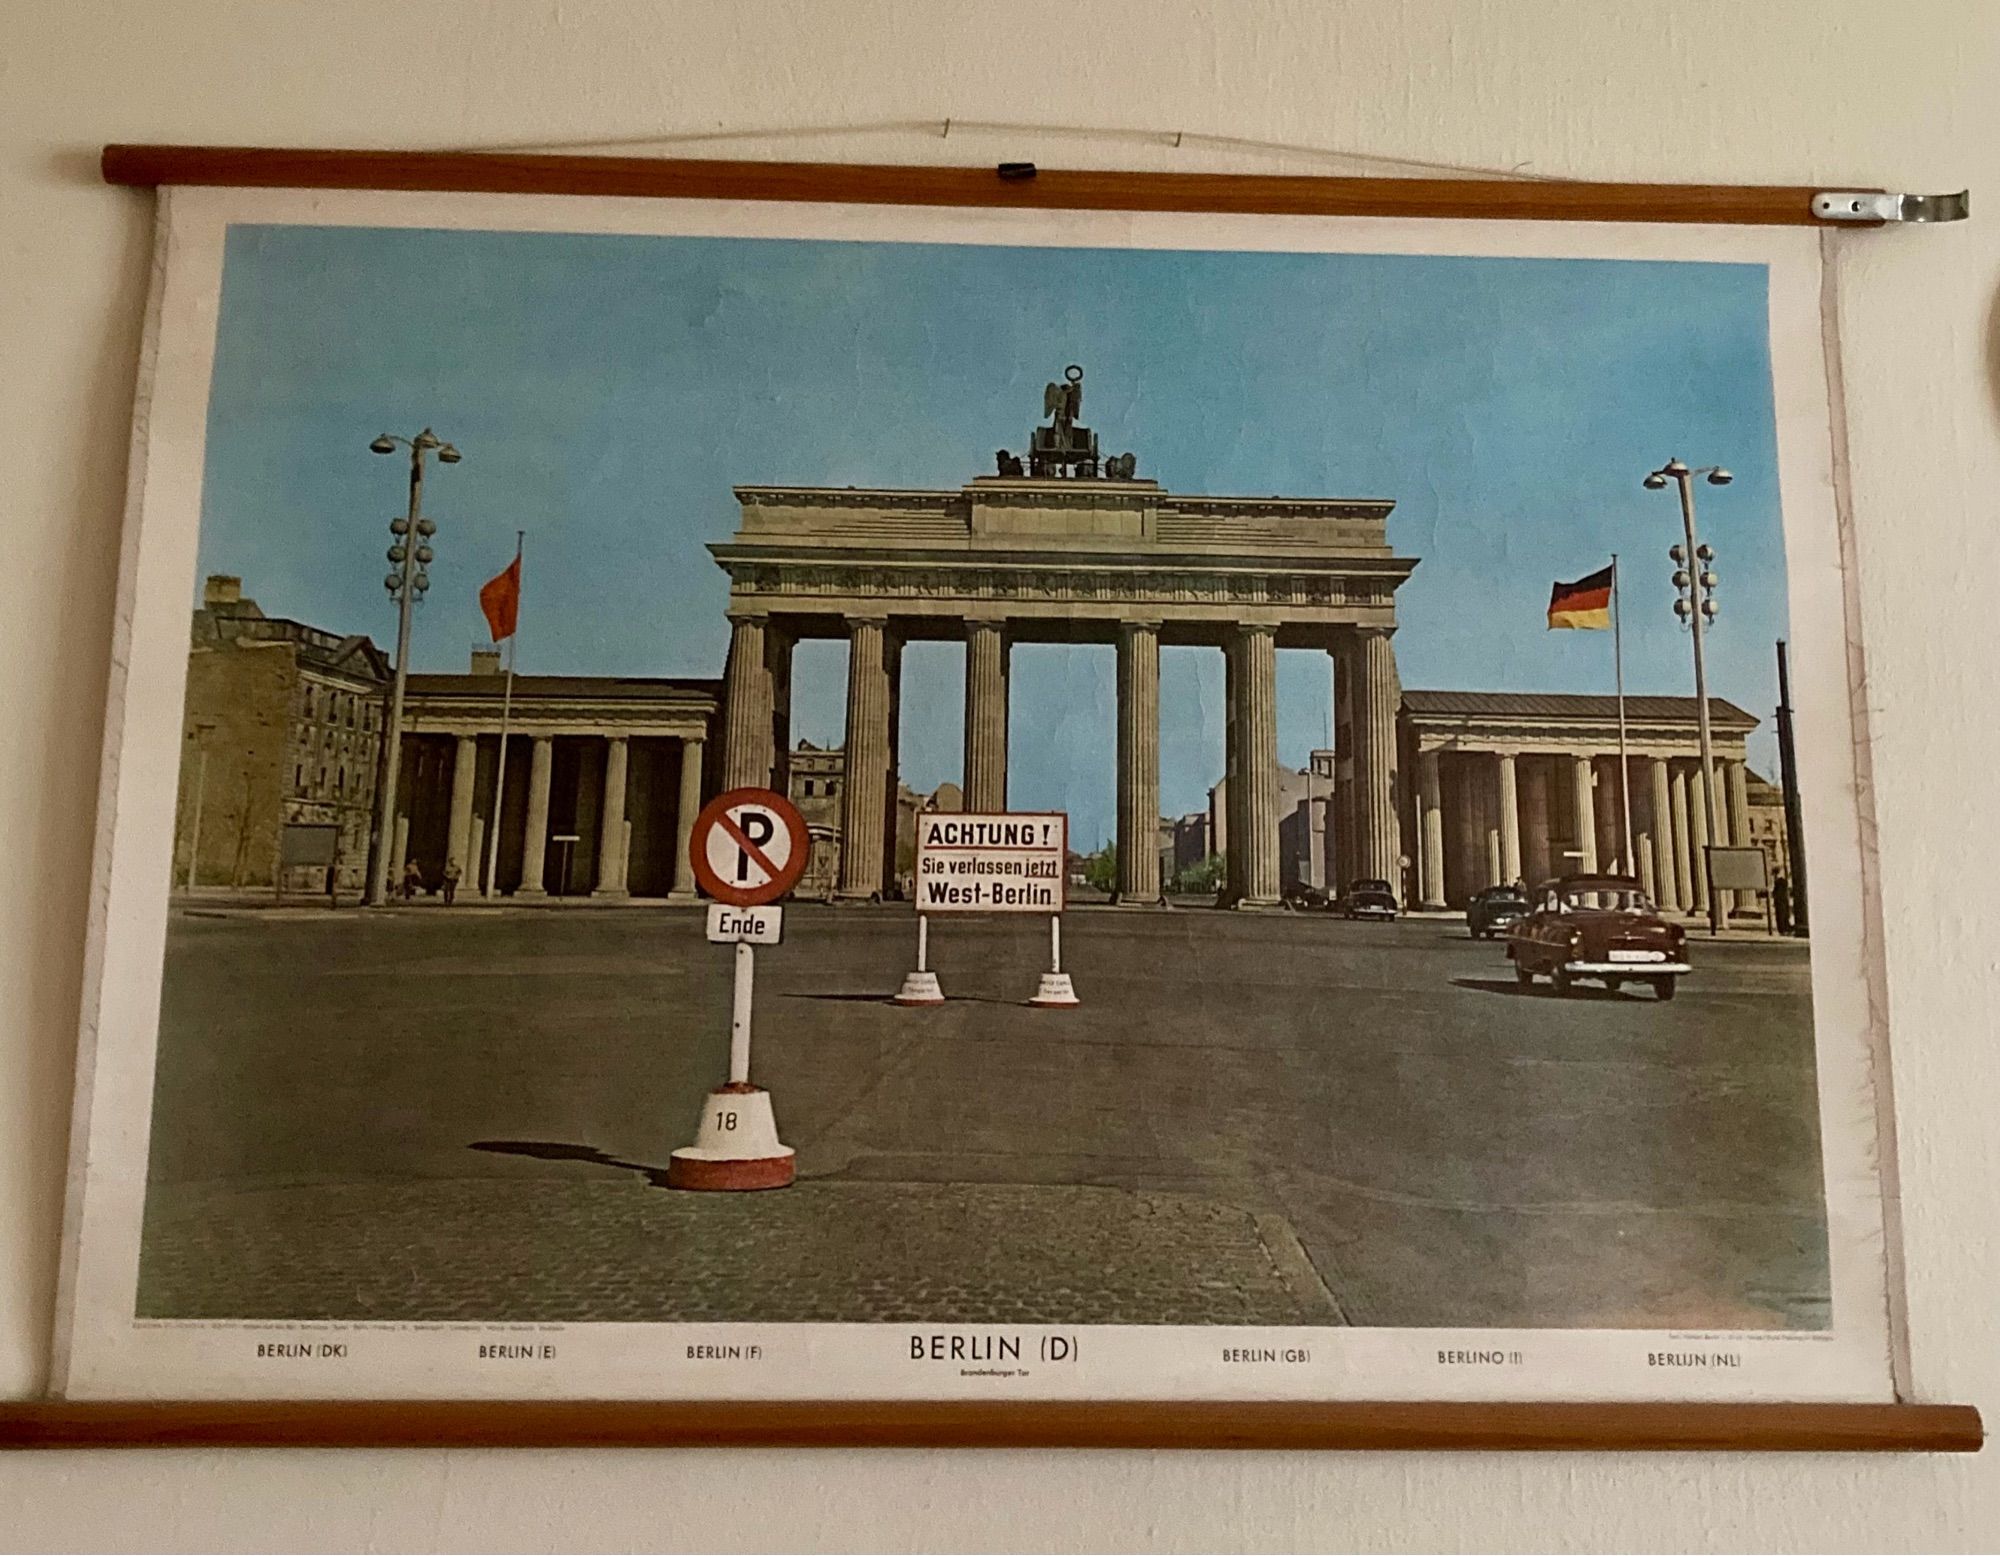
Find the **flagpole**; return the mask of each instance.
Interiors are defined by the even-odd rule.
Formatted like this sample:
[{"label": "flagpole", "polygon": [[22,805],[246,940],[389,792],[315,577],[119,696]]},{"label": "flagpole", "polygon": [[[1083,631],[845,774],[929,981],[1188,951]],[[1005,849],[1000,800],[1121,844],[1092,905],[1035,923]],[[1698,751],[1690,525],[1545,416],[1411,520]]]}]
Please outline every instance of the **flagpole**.
[{"label": "flagpole", "polygon": [[[488,831],[486,879],[483,895],[490,898],[497,891],[497,859],[502,825],[507,753],[518,628],[518,602],[515,630],[508,635],[506,678],[503,696],[503,714],[500,732],[493,814]],[[524,545],[524,531],[517,531],[516,575],[518,581]]]},{"label": "flagpole", "polygon": [[1622,620],[1619,605],[1619,571],[1617,553],[1611,555],[1612,584],[1611,597],[1614,640],[1614,667],[1617,703],[1621,818],[1622,824],[1621,855],[1624,872],[1636,878],[1640,873],[1633,855],[1625,702],[1622,672]]}]

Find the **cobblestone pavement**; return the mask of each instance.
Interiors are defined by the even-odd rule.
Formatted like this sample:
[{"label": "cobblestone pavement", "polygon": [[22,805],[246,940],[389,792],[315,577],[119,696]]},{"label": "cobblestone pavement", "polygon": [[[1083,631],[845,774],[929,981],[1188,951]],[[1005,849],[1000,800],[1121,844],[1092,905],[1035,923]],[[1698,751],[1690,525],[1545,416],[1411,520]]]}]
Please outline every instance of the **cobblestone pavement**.
[{"label": "cobblestone pavement", "polygon": [[887,1005],[915,949],[909,910],[792,906],[783,945],[758,953],[753,1077],[771,1091],[781,1137],[798,1152],[799,1185],[752,1196],[683,1195],[650,1185],[726,1070],[731,957],[704,942],[700,913],[670,910],[186,911],[170,921],[142,1272],[141,1314],[432,1300],[503,1321],[524,1301],[718,1304],[729,1313],[795,1300],[822,1314],[866,1312],[892,1287],[909,1318],[940,1319],[1008,1293],[1063,1321],[1222,1321],[1315,1305],[1358,1325],[1817,1328],[1827,1321],[1827,1265],[1807,954],[1800,943],[1703,943],[1679,998],[1518,990],[1500,950],[1441,920],[1354,925],[1322,915],[1086,910],[1069,915],[1062,939],[1082,1008],[1025,1009],[1048,950],[1045,920],[933,921],[929,951],[951,1002],[928,1010]]},{"label": "cobblestone pavement", "polygon": [[703,1195],[666,1192],[629,1173],[625,1182],[458,1181],[169,1192],[156,1207],[152,1232],[161,1253],[146,1266],[139,1306],[148,1317],[187,1319],[326,1319],[417,1322],[493,1317],[497,1307],[513,1322],[672,1321],[1063,1323],[1086,1311],[1099,1323],[1339,1324],[1341,1315],[1285,1224],[1209,1200],[1095,1187],[806,1183],[782,1193]]}]

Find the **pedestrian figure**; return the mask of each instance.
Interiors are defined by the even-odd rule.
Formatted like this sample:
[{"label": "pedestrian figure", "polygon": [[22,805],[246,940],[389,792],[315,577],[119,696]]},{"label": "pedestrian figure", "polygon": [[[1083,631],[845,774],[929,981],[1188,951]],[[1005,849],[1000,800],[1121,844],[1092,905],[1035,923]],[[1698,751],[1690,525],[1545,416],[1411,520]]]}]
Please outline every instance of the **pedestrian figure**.
[{"label": "pedestrian figure", "polygon": [[422,885],[422,873],[416,861],[410,860],[406,864],[401,883],[402,898],[407,902],[412,901]]},{"label": "pedestrian figure", "polygon": [[444,903],[448,908],[454,903],[457,886],[462,874],[461,868],[456,858],[450,858],[444,868],[442,879],[442,891]]}]

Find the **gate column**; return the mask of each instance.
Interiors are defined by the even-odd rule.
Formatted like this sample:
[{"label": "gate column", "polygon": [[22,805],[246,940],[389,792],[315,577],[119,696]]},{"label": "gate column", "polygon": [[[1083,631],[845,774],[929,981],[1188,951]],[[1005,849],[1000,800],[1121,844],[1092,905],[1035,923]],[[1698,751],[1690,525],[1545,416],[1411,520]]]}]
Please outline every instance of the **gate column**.
[{"label": "gate column", "polygon": [[1232,796],[1237,828],[1227,841],[1228,854],[1237,861],[1238,907],[1273,907],[1281,901],[1278,828],[1275,630],[1270,625],[1248,625],[1238,628],[1232,644],[1234,667],[1230,688],[1234,706],[1234,734],[1237,745],[1232,786],[1241,792]]},{"label": "gate column", "polygon": [[889,676],[885,659],[885,619],[855,618],[849,621],[849,660],[843,764],[842,825],[839,896],[850,899],[865,900],[881,895],[890,736]]},{"label": "gate column", "polygon": [[767,659],[768,627],[762,617],[736,617],[732,619],[732,637],[726,668],[723,789],[770,786],[776,756],[773,747],[775,708],[773,680]]},{"label": "gate column", "polygon": [[1159,622],[1128,622],[1120,625],[1117,652],[1117,895],[1120,902],[1152,903],[1160,898],[1158,839],[1160,786],[1159,745]]},{"label": "gate column", "polygon": [[1400,687],[1389,629],[1365,628],[1359,630],[1355,673],[1352,679],[1357,704],[1355,721],[1357,754],[1357,826],[1361,877],[1387,880],[1393,891],[1401,892],[1401,829],[1396,807],[1396,738]]},{"label": "gate column", "polygon": [[1006,809],[1010,653],[1003,624],[997,621],[970,621],[967,626],[963,777],[966,809],[973,812],[1000,812]]}]

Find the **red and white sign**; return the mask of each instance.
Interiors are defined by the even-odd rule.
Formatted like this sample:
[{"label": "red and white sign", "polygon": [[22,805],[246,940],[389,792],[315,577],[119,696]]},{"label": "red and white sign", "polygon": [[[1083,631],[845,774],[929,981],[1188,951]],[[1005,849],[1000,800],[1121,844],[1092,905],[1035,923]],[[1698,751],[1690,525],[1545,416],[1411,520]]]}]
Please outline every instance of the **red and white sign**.
[{"label": "red and white sign", "polygon": [[776,792],[755,788],[739,788],[719,795],[702,810],[691,829],[690,847],[696,880],[712,899],[737,907],[751,907],[775,901],[790,891],[804,872],[810,849],[807,825],[797,808]]},{"label": "red and white sign", "polygon": [[1055,915],[1064,911],[1068,821],[1064,813],[970,813],[924,812],[916,816],[915,896],[919,914],[950,912],[1016,912]]}]

